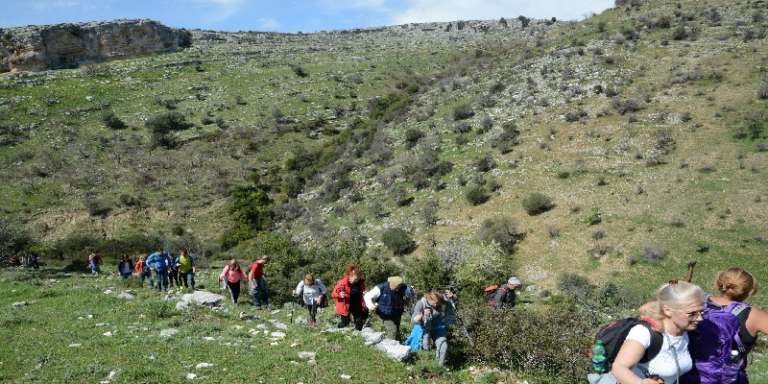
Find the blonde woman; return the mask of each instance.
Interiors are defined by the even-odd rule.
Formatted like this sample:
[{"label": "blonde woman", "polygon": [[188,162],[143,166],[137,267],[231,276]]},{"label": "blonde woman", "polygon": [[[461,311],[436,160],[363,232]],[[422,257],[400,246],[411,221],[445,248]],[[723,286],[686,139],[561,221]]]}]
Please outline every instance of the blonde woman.
[{"label": "blonde woman", "polygon": [[312,274],[306,274],[303,280],[299,282],[294,292],[294,296],[301,297],[302,303],[307,307],[309,316],[308,325],[312,327],[316,326],[316,316],[318,307],[320,307],[324,299],[327,295],[327,290],[323,283]]},{"label": "blonde woman", "polygon": [[657,327],[663,338],[663,342],[660,351],[653,359],[644,363],[640,362],[651,343],[651,332],[645,325],[638,325],[632,328],[626,338],[613,363],[611,372],[620,384],[671,384],[678,383],[681,376],[691,370],[693,366],[692,358],[688,350],[689,341],[688,332],[694,330],[703,319],[705,295],[701,288],[691,283],[673,281],[662,286],[657,292],[656,301],[645,306],[646,313],[650,312],[658,323]]}]

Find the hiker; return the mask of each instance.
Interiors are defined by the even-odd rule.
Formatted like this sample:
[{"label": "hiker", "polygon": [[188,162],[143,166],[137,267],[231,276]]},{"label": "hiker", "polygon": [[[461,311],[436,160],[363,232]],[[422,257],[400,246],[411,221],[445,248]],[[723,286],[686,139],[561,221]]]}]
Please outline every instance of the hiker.
[{"label": "hiker", "polygon": [[354,327],[357,331],[362,329],[368,317],[368,311],[365,305],[363,295],[365,291],[364,275],[361,269],[355,265],[349,264],[345,270],[345,276],[337,282],[331,294],[332,298],[336,301],[335,310],[340,317],[338,328],[344,328],[348,326],[353,319]]},{"label": "hiker", "polygon": [[757,342],[758,333],[768,333],[768,313],[743,302],[757,292],[756,281],[750,273],[740,268],[730,268],[717,274],[714,286],[717,295],[707,297],[703,320],[696,331],[690,333],[690,349],[694,364],[694,369],[682,377],[681,384],[708,384],[725,383],[744,384],[748,382],[746,370],[747,355]]},{"label": "hiker", "polygon": [[127,255],[123,255],[120,260],[117,267],[119,275],[125,280],[131,277],[133,270],[133,264],[130,257]]},{"label": "hiker", "polygon": [[196,269],[193,257],[189,253],[188,248],[182,248],[179,255],[176,259],[174,264],[178,265],[179,277],[182,282],[185,288],[191,287],[194,292],[195,288],[195,280],[194,278]]},{"label": "hiker", "polygon": [[405,309],[406,293],[407,287],[403,282],[402,277],[396,276],[390,276],[387,281],[379,284],[365,294],[364,298],[366,306],[372,311],[378,314],[384,325],[387,338],[399,341],[400,335],[400,322],[402,314]]},{"label": "hiker", "polygon": [[430,342],[434,342],[434,346],[438,363],[441,367],[444,365],[448,347],[448,329],[450,325],[454,324],[456,317],[453,307],[447,302],[445,297],[438,292],[433,290],[427,293],[418,301],[414,307],[411,319],[415,326],[419,326],[422,328],[421,333],[420,347],[424,350],[431,350]]},{"label": "hiker", "polygon": [[91,274],[95,276],[99,274],[100,272],[100,266],[102,263],[102,259],[99,253],[91,253],[88,257],[88,261],[89,267],[91,271]]},{"label": "hiker", "polygon": [[235,259],[231,259],[229,263],[224,268],[219,277],[219,282],[225,282],[230,292],[232,303],[236,305],[237,304],[240,292],[240,285],[242,281],[246,281],[248,279]]},{"label": "hiker", "polygon": [[306,274],[303,280],[299,282],[294,292],[294,296],[300,297],[303,303],[307,308],[309,312],[309,316],[308,325],[312,327],[316,326],[316,316],[318,307],[322,306],[323,302],[327,295],[327,289],[321,281],[320,279],[316,279],[313,274]]},{"label": "hiker", "polygon": [[[656,301],[653,305],[653,320],[650,328],[642,324],[635,325],[629,331],[613,362],[611,373],[620,384],[668,384],[677,383],[680,377],[692,369],[693,363],[688,349],[689,341],[688,331],[694,331],[703,318],[705,296],[701,288],[691,283],[673,281],[660,287],[657,293]],[[659,340],[660,346],[655,356],[641,363],[646,353],[651,350],[652,339]]]},{"label": "hiker", "polygon": [[166,252],[162,250],[159,250],[149,255],[145,262],[146,266],[149,266],[152,277],[157,284],[157,289],[160,291],[168,291],[168,261]]},{"label": "hiker", "polygon": [[144,281],[147,277],[149,280],[149,287],[150,289],[154,287],[154,281],[153,281],[150,269],[146,264],[145,255],[140,255],[139,258],[134,267],[134,271],[136,276],[140,279],[140,286],[143,287]]},{"label": "hiker", "polygon": [[269,308],[268,291],[268,287],[264,272],[265,266],[268,260],[268,256],[263,256],[253,263],[252,263],[249,269],[248,279],[249,283],[249,292],[251,296],[252,302],[256,307],[256,309]]},{"label": "hiker", "polygon": [[179,276],[179,268],[177,264],[175,259],[169,254],[171,253],[166,253],[166,257],[168,268],[169,286],[179,288],[181,284]]},{"label": "hiker", "polygon": [[513,276],[508,279],[506,284],[500,287],[493,285],[490,286],[485,289],[487,301],[489,305],[495,309],[504,309],[513,308],[516,304],[516,290],[522,287],[522,283],[519,278]]}]

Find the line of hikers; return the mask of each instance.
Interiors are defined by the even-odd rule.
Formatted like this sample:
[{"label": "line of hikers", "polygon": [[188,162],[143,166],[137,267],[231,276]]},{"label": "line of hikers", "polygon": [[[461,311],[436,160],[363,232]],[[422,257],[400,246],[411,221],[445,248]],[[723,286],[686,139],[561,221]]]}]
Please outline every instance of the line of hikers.
[{"label": "line of hikers", "polygon": [[655,300],[644,305],[639,310],[642,317],[624,319],[611,323],[598,332],[592,354],[593,373],[587,377],[591,384],[670,384],[674,383],[693,384],[748,384],[746,369],[748,355],[755,344],[759,333],[768,333],[768,313],[744,302],[751,296],[757,293],[757,283],[751,274],[740,268],[731,268],[717,274],[714,285],[714,294],[708,295],[699,287],[688,282],[673,280],[659,288]]},{"label": "line of hikers", "polygon": [[[144,281],[148,279],[150,288],[155,288],[161,291],[167,291],[171,286],[190,288],[195,289],[195,275],[196,269],[194,257],[190,254],[187,248],[181,248],[178,256],[174,257],[168,252],[162,249],[148,255],[140,255],[135,264],[129,255],[123,255],[118,262],[117,272],[125,281],[133,276],[139,280],[140,286],[144,287]],[[103,263],[103,259],[99,253],[91,253],[88,257],[88,265],[93,276],[101,273],[100,267]]]}]

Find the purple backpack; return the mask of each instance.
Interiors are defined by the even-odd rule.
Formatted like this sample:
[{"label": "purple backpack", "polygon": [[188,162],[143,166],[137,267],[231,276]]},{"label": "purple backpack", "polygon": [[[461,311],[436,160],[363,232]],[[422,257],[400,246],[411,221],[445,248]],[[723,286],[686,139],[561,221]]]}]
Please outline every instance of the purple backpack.
[{"label": "purple backpack", "polygon": [[744,384],[748,383],[746,372],[748,350],[742,341],[740,335],[740,330],[748,315],[751,308],[747,303],[735,302],[723,307],[707,300],[702,321],[694,332],[689,332],[690,343],[689,348],[694,364],[694,369],[680,379],[683,384]]}]

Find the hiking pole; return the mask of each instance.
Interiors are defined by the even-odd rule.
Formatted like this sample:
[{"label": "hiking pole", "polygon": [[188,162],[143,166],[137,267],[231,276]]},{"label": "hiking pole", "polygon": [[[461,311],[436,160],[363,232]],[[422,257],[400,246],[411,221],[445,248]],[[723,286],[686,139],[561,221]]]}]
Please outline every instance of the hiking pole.
[{"label": "hiking pole", "polygon": [[687,265],[688,269],[687,274],[687,282],[692,282],[692,281],[694,270],[697,264],[697,261],[693,260],[691,261],[689,261]]}]

